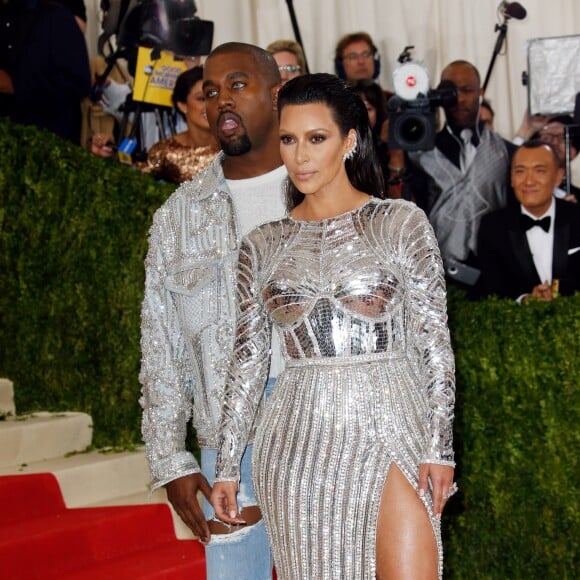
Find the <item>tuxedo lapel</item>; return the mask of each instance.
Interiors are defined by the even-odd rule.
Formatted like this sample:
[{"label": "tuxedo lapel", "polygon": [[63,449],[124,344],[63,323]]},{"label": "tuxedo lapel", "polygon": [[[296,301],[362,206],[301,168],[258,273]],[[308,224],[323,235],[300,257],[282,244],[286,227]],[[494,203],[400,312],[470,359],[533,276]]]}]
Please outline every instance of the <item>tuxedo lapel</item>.
[{"label": "tuxedo lapel", "polygon": [[558,279],[564,277],[567,271],[568,263],[568,250],[570,246],[571,225],[566,213],[560,205],[557,199],[555,213],[554,235],[553,252],[553,264],[552,268],[553,278]]},{"label": "tuxedo lapel", "polygon": [[[526,235],[520,224],[520,207],[519,205],[511,211],[511,217],[509,221],[508,236],[508,242],[512,248],[516,267],[521,268],[523,275],[531,284],[531,288],[541,283],[539,276],[536,269]],[[517,268],[513,273],[517,278]]]}]

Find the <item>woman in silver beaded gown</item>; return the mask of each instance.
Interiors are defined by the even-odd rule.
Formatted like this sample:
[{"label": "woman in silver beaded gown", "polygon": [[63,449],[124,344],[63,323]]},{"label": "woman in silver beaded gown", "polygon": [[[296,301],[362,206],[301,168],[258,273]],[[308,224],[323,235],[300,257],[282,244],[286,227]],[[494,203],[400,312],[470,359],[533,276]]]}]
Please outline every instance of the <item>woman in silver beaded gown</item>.
[{"label": "woman in silver beaded gown", "polygon": [[[257,419],[252,476],[271,542],[279,580],[406,578],[436,578],[442,574],[440,515],[446,500],[454,493],[452,435],[454,395],[454,361],[447,327],[445,286],[440,256],[434,234],[423,212],[409,202],[376,198],[383,190],[382,176],[374,154],[367,113],[359,97],[333,75],[318,74],[299,77],[287,83],[279,93],[281,153],[289,174],[287,218],[259,226],[244,239],[239,256],[237,300],[238,316],[234,355],[228,375],[212,502],[220,520],[240,524],[235,498],[241,453]],[[268,366],[271,327],[281,335],[286,365],[267,404],[260,405]]]}]

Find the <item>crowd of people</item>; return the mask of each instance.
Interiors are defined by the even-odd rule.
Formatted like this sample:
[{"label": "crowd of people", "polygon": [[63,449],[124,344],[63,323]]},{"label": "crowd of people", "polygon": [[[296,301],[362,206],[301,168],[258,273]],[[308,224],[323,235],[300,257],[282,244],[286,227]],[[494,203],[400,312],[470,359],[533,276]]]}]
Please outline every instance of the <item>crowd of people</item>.
[{"label": "crowd of people", "polygon": [[[460,59],[446,65],[440,78],[454,86],[457,98],[442,109],[446,118],[431,150],[408,151],[389,148],[388,92],[377,83],[381,63],[378,48],[366,32],[341,37],[335,49],[335,74],[310,73],[300,44],[279,39],[265,48],[234,42],[215,47],[202,66],[193,66],[178,77],[171,98],[184,130],[153,145],[136,168],[178,186],[155,214],[150,232],[142,316],[142,429],[154,489],[164,487],[176,512],[205,546],[208,579],[271,579],[274,565],[279,579],[346,578],[441,578],[443,563],[440,517],[446,504],[456,491],[453,444],[454,362],[446,316],[446,286],[456,283],[476,299],[494,294],[519,301],[548,300],[580,290],[580,207],[565,164],[580,151],[571,116],[525,117],[514,141],[494,133],[492,105],[484,99],[479,72],[473,64]],[[20,4],[2,0],[0,22],[20,22],[21,48],[0,53],[0,108],[15,121],[36,124],[77,142],[78,106],[90,87],[86,49],[68,56],[66,66],[32,56],[47,21],[83,48],[82,14],[36,0]],[[52,92],[56,77],[69,83],[65,99],[49,99],[50,112],[28,107],[40,78]],[[95,134],[91,151],[102,158],[115,156],[113,134]],[[187,422],[192,419],[201,451],[200,463],[186,445]]]}]

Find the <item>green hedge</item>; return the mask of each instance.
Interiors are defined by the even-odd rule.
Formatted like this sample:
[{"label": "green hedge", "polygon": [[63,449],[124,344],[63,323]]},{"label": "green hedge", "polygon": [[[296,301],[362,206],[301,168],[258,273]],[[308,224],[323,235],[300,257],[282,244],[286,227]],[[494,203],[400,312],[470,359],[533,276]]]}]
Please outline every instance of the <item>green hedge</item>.
[{"label": "green hedge", "polygon": [[[139,321],[146,237],[152,214],[172,189],[125,167],[96,158],[48,134],[0,122],[0,374],[15,381],[17,410],[21,413],[39,410],[84,410],[94,417],[94,445],[123,447],[139,443]],[[450,291],[450,321],[457,362],[457,394],[456,441],[460,492],[449,505],[444,519],[446,540],[446,576],[459,579],[573,578],[578,567],[577,541],[580,519],[578,501],[578,459],[579,437],[578,386],[580,382],[580,296],[559,299],[550,304],[532,303],[519,307],[512,302],[492,299],[476,303],[466,301],[461,293]]]},{"label": "green hedge", "polygon": [[551,303],[531,302],[521,306],[507,300],[489,299],[478,304],[454,299],[450,305],[451,325],[457,363],[457,414],[456,423],[459,469],[458,476],[462,492],[448,517],[447,567],[455,579],[571,579],[577,577],[580,529],[579,480],[580,419],[579,415],[580,355],[580,297],[579,293],[573,297],[560,298]]},{"label": "green hedge", "polygon": [[146,240],[152,214],[173,189],[114,161],[101,159],[50,134],[0,121],[0,374],[14,380],[17,411],[21,413],[38,410],[78,410],[90,413],[94,421],[94,445],[132,445],[140,441],[137,374],[139,366],[139,313],[144,281],[143,260],[146,250]]}]

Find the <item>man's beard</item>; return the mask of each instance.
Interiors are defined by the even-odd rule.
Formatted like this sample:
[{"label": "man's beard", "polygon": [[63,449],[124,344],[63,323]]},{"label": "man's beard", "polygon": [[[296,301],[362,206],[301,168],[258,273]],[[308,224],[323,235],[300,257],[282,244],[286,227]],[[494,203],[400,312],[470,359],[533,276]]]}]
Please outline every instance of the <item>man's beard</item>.
[{"label": "man's beard", "polygon": [[225,142],[226,141],[220,141],[221,147],[225,154],[231,156],[237,156],[242,155],[250,151],[252,147],[251,141],[247,135],[243,133],[237,140]]}]

